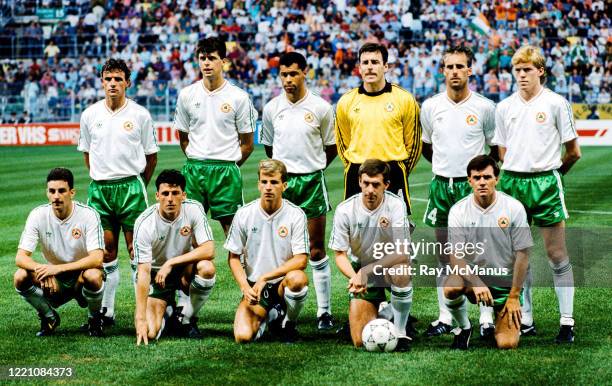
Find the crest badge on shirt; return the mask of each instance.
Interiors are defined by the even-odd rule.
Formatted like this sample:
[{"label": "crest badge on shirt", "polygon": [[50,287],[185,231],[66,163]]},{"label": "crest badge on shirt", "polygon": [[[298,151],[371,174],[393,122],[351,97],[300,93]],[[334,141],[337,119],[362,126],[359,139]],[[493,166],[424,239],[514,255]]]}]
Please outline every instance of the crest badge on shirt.
[{"label": "crest badge on shirt", "polygon": [[498,223],[499,227],[503,229],[507,228],[510,224],[509,218],[504,216],[502,216],[498,218]]},{"label": "crest badge on shirt", "polygon": [[232,108],[229,103],[223,103],[221,106],[220,110],[224,113],[228,113],[231,112]]},{"label": "crest badge on shirt", "polygon": [[379,222],[380,227],[384,229],[388,227],[390,223],[388,219],[385,217],[380,217]]},{"label": "crest badge on shirt", "polygon": [[385,111],[390,112],[394,111],[395,107],[393,103],[392,102],[388,102],[385,106]]},{"label": "crest badge on shirt", "polygon": [[277,232],[278,234],[281,238],[285,238],[288,234],[288,230],[286,226],[283,225],[279,227]]},{"label": "crest badge on shirt", "polygon": [[472,114],[471,114],[466,117],[466,123],[470,126],[476,125],[478,121],[476,116]]},{"label": "crest badge on shirt", "polygon": [[82,235],[82,231],[78,228],[73,228],[71,233],[73,238],[76,240],[78,240]]},{"label": "crest badge on shirt", "polygon": [[539,123],[544,123],[546,120],[546,114],[543,112],[538,112],[536,115],[536,121]]},{"label": "crest badge on shirt", "polygon": [[191,233],[191,227],[187,225],[185,226],[183,226],[180,230],[180,234],[183,236],[189,236]]},{"label": "crest badge on shirt", "polygon": [[314,120],[314,116],[311,112],[307,112],[304,116],[304,118],[305,122],[310,123],[312,123]]},{"label": "crest badge on shirt", "polygon": [[125,130],[129,132],[133,130],[134,126],[134,124],[130,121],[125,121],[123,124],[124,131]]}]

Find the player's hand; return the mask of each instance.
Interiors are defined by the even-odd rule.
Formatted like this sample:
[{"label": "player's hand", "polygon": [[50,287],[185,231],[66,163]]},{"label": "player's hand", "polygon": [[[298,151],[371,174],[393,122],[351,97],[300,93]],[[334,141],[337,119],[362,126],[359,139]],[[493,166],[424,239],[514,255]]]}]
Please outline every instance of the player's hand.
[{"label": "player's hand", "polygon": [[252,287],[249,286],[242,289],[243,296],[244,296],[246,300],[250,305],[254,305],[258,304],[258,295]]},{"label": "player's hand", "polygon": [[57,265],[47,264],[41,264],[36,267],[34,273],[35,271],[36,279],[39,281],[43,281],[45,278],[54,276],[60,273],[61,273],[61,269]]},{"label": "player's hand", "polygon": [[136,325],[137,345],[141,345],[141,341],[144,345],[148,345],[148,327],[146,319],[142,319],[140,320],[136,320]]},{"label": "player's hand", "polygon": [[480,286],[476,287],[473,287],[473,292],[475,296],[476,302],[478,304],[482,303],[485,305],[489,306],[493,306],[493,299],[490,291],[488,287],[486,286]]},{"label": "player's hand", "polygon": [[520,329],[521,322],[522,316],[520,302],[518,298],[513,297],[509,297],[506,302],[505,305],[500,314],[500,317],[503,317],[508,312],[508,328]]},{"label": "player's hand", "polygon": [[165,283],[167,276],[171,273],[172,267],[166,263],[164,263],[157,273],[156,278],[155,276],[155,281],[161,288],[165,288]]},{"label": "player's hand", "polygon": [[49,276],[44,278],[44,279],[40,281],[41,285],[41,288],[45,294],[49,295],[53,295],[59,292],[59,286],[56,280],[53,276]]},{"label": "player's hand", "polygon": [[252,288],[253,291],[256,295],[257,303],[261,297],[261,293],[264,288],[266,284],[266,281],[260,278],[254,285]]},{"label": "player's hand", "polygon": [[367,291],[367,282],[364,281],[363,275],[361,275],[360,271],[357,273],[350,279],[347,287],[349,292],[355,294],[366,293]]}]

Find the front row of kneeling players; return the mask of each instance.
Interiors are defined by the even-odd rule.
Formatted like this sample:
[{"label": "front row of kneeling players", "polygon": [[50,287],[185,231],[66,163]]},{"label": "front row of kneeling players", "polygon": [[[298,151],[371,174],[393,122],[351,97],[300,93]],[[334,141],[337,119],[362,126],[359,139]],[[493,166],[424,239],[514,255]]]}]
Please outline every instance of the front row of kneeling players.
[{"label": "front row of kneeling players", "polygon": [[[288,342],[297,338],[296,321],[304,305],[308,289],[306,272],[309,246],[306,217],[301,209],[281,197],[288,177],[284,164],[276,160],[264,160],[259,163],[258,182],[260,198],[240,208],[234,219],[224,246],[229,252],[229,266],[243,296],[238,306],[234,321],[234,337],[237,342],[247,342],[259,339],[267,328],[278,333]],[[165,329],[183,336],[200,338],[196,316],[209,297],[215,283],[214,248],[212,233],[201,204],[185,198],[185,177],[175,170],[161,171],[156,181],[156,203],[141,214],[135,225],[134,254],[136,297],[135,325],[138,344],[159,337]],[[104,275],[101,266],[103,245],[99,216],[90,208],[74,201],[73,175],[68,169],[52,169],[47,178],[47,193],[50,203],[34,209],[29,216],[20,242],[16,260],[15,286],[19,294],[38,311],[41,322],[39,337],[53,333],[60,321],[56,308],[73,298],[89,309],[88,329],[91,336],[102,336],[101,298],[104,286]],[[467,170],[473,193],[457,203],[449,214],[449,238],[452,245],[490,238],[496,240],[495,247],[471,261],[452,257],[452,264],[460,267],[469,264],[507,269],[511,274],[510,282],[471,275],[450,275],[445,283],[446,302],[460,331],[455,334],[453,348],[468,349],[472,329],[467,316],[467,300],[494,306],[497,313],[495,340],[500,348],[512,348],[518,346],[521,290],[528,263],[528,248],[533,245],[524,208],[516,199],[495,190],[500,171],[492,158],[483,155],[474,158],[468,165]],[[389,165],[379,160],[368,160],[361,165],[358,175],[361,192],[337,205],[329,246],[335,253],[338,268],[348,279],[350,333],[354,346],[362,346],[361,332],[366,324],[382,315],[392,319],[399,337],[398,350],[409,350],[412,338],[407,326],[412,302],[412,284],[405,268],[400,275],[385,275],[377,280],[374,266],[407,267],[410,263],[409,255],[393,254],[379,260],[372,260],[375,243],[411,238],[405,202],[386,190],[389,183]],[[47,264],[36,263],[30,256],[40,241]],[[385,285],[391,292],[390,303],[386,303]],[[465,232],[465,228],[474,228],[476,232]]]}]

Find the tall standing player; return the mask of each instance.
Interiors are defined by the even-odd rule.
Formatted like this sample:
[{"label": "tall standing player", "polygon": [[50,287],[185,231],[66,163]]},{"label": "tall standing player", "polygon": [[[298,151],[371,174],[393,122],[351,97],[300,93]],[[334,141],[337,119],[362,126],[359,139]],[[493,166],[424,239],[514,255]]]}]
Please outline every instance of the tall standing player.
[{"label": "tall standing player", "polygon": [[363,82],[360,87],[352,90],[342,96],[337,105],[336,114],[336,138],[339,155],[345,165],[345,186],[344,199],[361,192],[358,182],[358,171],[361,164],[367,159],[379,159],[389,163],[391,169],[389,191],[402,197],[406,203],[409,215],[411,212],[408,185],[408,176],[415,166],[421,154],[421,137],[422,131],[419,119],[419,107],[415,98],[407,91],[386,81],[385,74],[388,69],[388,52],[385,46],[375,43],[366,43],[359,50],[359,69]]},{"label": "tall standing player", "polygon": [[[421,123],[423,130],[423,156],[432,163],[433,178],[430,184],[428,202],[424,217],[424,222],[435,229],[437,241],[444,245],[448,238],[447,230],[449,209],[459,200],[471,193],[465,168],[471,159],[485,153],[485,144],[491,146],[491,154],[497,156],[497,146],[492,146],[492,140],[495,130],[495,104],[490,100],[477,93],[469,91],[468,84],[472,71],[473,53],[468,47],[456,46],[445,50],[441,64],[445,78],[446,91],[429,98],[423,103],[421,111]],[[425,332],[425,336],[437,336],[451,331],[452,317],[444,302],[443,288],[444,276],[436,277],[439,312],[439,318],[431,324]],[[480,329],[481,337],[493,337],[494,327],[491,307],[481,306]],[[446,266],[449,261],[448,255],[439,255],[440,266]]]},{"label": "tall standing player", "polygon": [[310,261],[317,298],[318,309],[317,314],[319,331],[334,328],[331,312],[331,271],[324,244],[326,217],[326,212],[331,209],[328,197],[323,171],[333,160],[337,153],[335,142],[333,107],[322,98],[308,90],[305,83],[306,59],[299,52],[289,52],[280,57],[280,76],[285,92],[267,103],[263,111],[263,122],[260,142],[264,144],[268,157],[280,160],[285,164],[288,172],[287,187],[282,196],[297,205],[307,214],[310,240]]},{"label": "tall standing player", "polygon": [[223,67],[226,60],[226,45],[222,39],[215,37],[201,39],[197,44],[196,55],[203,79],[181,90],[178,98],[174,123],[174,127],[179,131],[180,145],[187,158],[182,173],[187,181],[186,189],[187,197],[202,203],[206,211],[210,210],[212,218],[219,221],[227,235],[234,215],[243,202],[242,189],[242,179],[239,168],[247,159],[253,150],[253,139],[257,114],[247,92],[232,84],[224,78]]},{"label": "tall standing player", "polygon": [[[307,265],[309,244],[308,239],[306,215],[299,207],[282,198],[282,194],[286,187],[287,172],[283,163],[277,160],[263,160],[259,162],[258,175],[258,188],[260,192],[260,198],[241,208],[234,219],[227,239],[224,246],[229,252],[228,262],[233,275],[243,295],[235,315],[234,326],[234,334],[236,342],[243,343],[250,342],[259,338],[269,322],[280,326],[283,337],[286,342],[294,342],[298,336],[296,326],[298,317],[305,304],[308,291],[308,279],[304,271]],[[244,262],[240,260],[243,253],[245,257]]]},{"label": "tall standing player", "polygon": [[141,214],[136,222],[134,237],[135,256],[134,260],[137,265],[135,325],[138,345],[141,341],[147,344],[149,339],[159,336],[165,327],[164,317],[167,305],[174,304],[176,290],[188,294],[188,302],[176,306],[181,307],[178,323],[179,333],[187,337],[198,339],[202,337],[197,325],[197,314],[209,297],[215,282],[215,269],[212,261],[214,257],[214,243],[205,213],[201,204],[195,201],[185,199],[185,178],[176,170],[163,170],[155,180],[157,204],[150,207]]},{"label": "tall standing player", "polygon": [[[499,146],[504,172],[499,184],[501,190],[519,200],[525,207],[530,221],[540,228],[553,274],[554,287],[558,299],[560,315],[560,330],[555,340],[558,343],[571,343],[574,339],[574,324],[573,311],[574,291],[573,272],[565,241],[565,221],[569,216],[565,205],[563,184],[561,176],[566,174],[581,155],[571,106],[566,99],[543,86],[546,76],[545,59],[539,48],[532,46],[522,46],[512,57],[513,74],[518,84],[518,91],[498,104],[496,112],[496,130],[493,142]],[[525,302],[522,312],[523,316],[521,329],[523,334],[535,334],[532,309],[530,278],[528,273],[525,291]]]},{"label": "tall standing player", "polygon": [[[102,270],[103,250],[102,230],[98,214],[91,208],[74,201],[74,179],[70,169],[56,168],[50,171],[47,177],[47,196],[50,204],[40,206],[31,211],[20,240],[15,263],[19,267],[14,276],[14,284],[17,292],[38,312],[42,327],[36,336],[46,336],[52,334],[60,324],[60,318],[56,308],[74,298],[83,306],[87,306],[89,310],[88,332],[92,336],[103,336],[101,316],[100,312],[104,286],[104,275]],[[31,256],[40,242],[45,264],[38,263]]]},{"label": "tall standing player", "polygon": [[115,294],[119,283],[118,256],[119,231],[123,230],[128,253],[133,257],[133,231],[135,220],[146,209],[148,204],[146,187],[153,174],[156,165],[159,148],[157,144],[151,115],[145,108],[126,98],[126,90],[130,85],[130,71],[125,62],[119,59],[109,59],[102,68],[101,75],[106,98],[85,109],[81,117],[78,150],[83,152],[86,166],[89,170],[92,181],[88,190],[88,204],[99,213],[104,231],[104,270],[107,274],[103,301],[104,323],[114,325],[114,314]]}]

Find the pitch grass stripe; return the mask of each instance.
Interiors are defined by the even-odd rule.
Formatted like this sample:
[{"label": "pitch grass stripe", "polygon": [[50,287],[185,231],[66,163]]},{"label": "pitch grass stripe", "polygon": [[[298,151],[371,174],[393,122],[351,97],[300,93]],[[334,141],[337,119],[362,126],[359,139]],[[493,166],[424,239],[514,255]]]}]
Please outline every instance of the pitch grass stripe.
[{"label": "pitch grass stripe", "polygon": [[612,215],[612,211],[600,211],[582,210],[573,210],[569,211],[572,213],[591,214],[608,215]]}]

